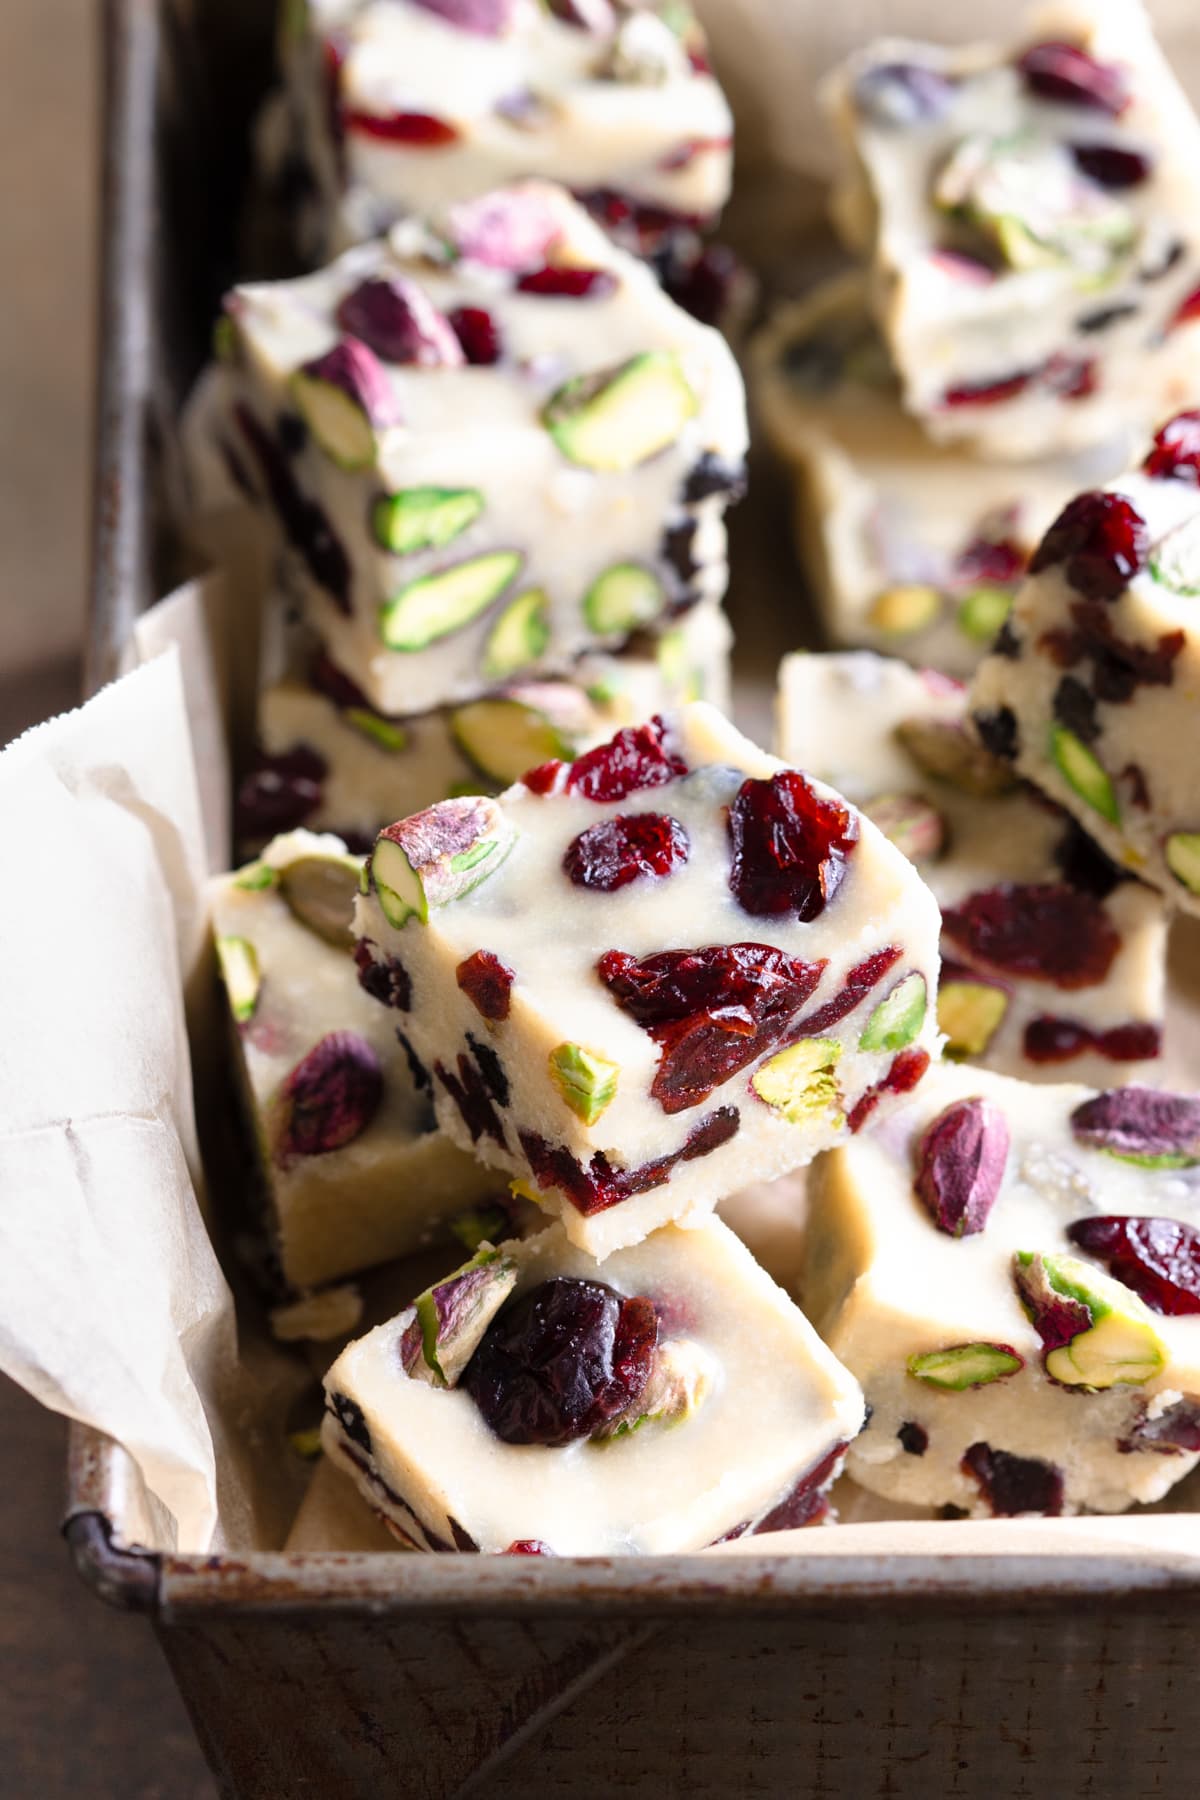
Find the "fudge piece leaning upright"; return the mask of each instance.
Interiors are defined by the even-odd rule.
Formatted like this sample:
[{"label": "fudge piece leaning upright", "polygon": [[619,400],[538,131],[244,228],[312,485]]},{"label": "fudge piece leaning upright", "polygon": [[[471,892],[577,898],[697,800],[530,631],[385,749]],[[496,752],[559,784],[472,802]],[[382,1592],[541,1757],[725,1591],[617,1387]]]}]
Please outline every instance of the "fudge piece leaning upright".
[{"label": "fudge piece leaning upright", "polygon": [[1106,487],[1080,494],[1068,504],[1041,542],[1011,616],[971,688],[971,709],[980,732],[996,753],[1013,758],[1019,771],[1067,808],[1116,862],[1162,890],[1173,904],[1200,913],[1200,791],[1197,787],[1194,750],[1200,713],[1200,635],[1195,610],[1200,589],[1200,412],[1180,414],[1162,427],[1143,463]]},{"label": "fudge piece leaning upright", "polygon": [[885,39],[855,56],[830,80],[828,99],[845,155],[833,211],[845,238],[872,259],[873,305],[904,385],[905,405],[938,440],[972,440],[990,456],[1038,456],[1109,441],[1131,420],[1145,427],[1191,398],[1200,355],[1200,125],[1157,45],[1140,0],[1060,0],[1035,11],[1029,36],[1013,48],[955,48]]},{"label": "fudge piece leaning upright", "polygon": [[326,652],[300,636],[292,640],[284,673],[261,690],[258,712],[258,755],[239,786],[236,811],[239,843],[252,847],[279,830],[298,826],[334,832],[356,848],[367,851],[381,828],[393,819],[455,794],[498,791],[520,777],[527,768],[555,756],[569,758],[664,707],[703,697],[724,710],[728,708],[730,627],[721,609],[708,605],[686,612],[679,624],[655,637],[645,633],[618,652],[589,652],[572,664],[569,679],[508,680],[472,701],[406,716],[380,714]]},{"label": "fudge piece leaning upright", "polygon": [[811,1212],[801,1298],[828,1344],[864,1385],[870,1422],[849,1453],[847,1471],[861,1486],[892,1501],[952,1508],[979,1516],[1111,1511],[1162,1498],[1200,1457],[1200,1099],[1141,1088],[1034,1087],[979,1071],[941,1066],[875,1136],[835,1150],[810,1173]]},{"label": "fudge piece leaning upright", "polygon": [[[413,219],[308,278],[239,288],[228,299],[223,403],[206,394],[204,425],[218,436],[230,473],[272,512],[291,551],[310,622],[336,661],[383,713],[407,713],[475,696],[495,681],[495,672],[563,671],[585,650],[617,646],[639,628],[669,626],[692,605],[719,600],[727,579],[723,508],[742,486],[747,429],[741,378],[726,342],[667,299],[648,267],[614,246],[561,188],[530,182],[451,209],[428,226]],[[198,494],[199,509],[227,495]]]},{"label": "fudge piece leaning upright", "polygon": [[1129,460],[1130,434],[1086,453],[1016,463],[975,458],[960,445],[936,444],[902,404],[898,380],[867,304],[867,277],[854,271],[824,282],[803,299],[781,305],[752,345],[753,399],[771,443],[794,473],[796,544],[828,638],[834,645],[873,648],[959,676],[972,672],[1005,617],[1034,546],[1065,500],[1080,487],[1116,474]]},{"label": "fudge piece leaning upright", "polygon": [[347,1348],[327,1373],[323,1445],[401,1540],[423,1550],[581,1554],[659,1553],[700,1549],[720,1539],[804,1525],[824,1516],[826,1494],[864,1417],[862,1394],[803,1317],[728,1228],[712,1217],[687,1232],[670,1225],[608,1259],[599,1280],[594,1263],[555,1226],[521,1242],[482,1247],[469,1264],[419,1297],[414,1306]]},{"label": "fudge piece leaning upright", "polygon": [[499,798],[447,801],[383,831],[370,858],[354,922],[365,979],[405,1012],[395,1020],[419,1062],[432,1072],[439,1119],[457,1141],[516,1177],[520,1190],[563,1218],[570,1240],[599,1258],[669,1221],[702,1213],[747,1183],[783,1174],[859,1127],[892,1096],[920,1080],[936,1047],[937,906],[917,874],[889,841],[836,794],[761,752],[703,702],[619,734],[570,764],[549,762]]},{"label": "fudge piece leaning upright", "polygon": [[497,1190],[499,1183],[436,1128],[432,1105],[402,1060],[396,1059],[390,1019],[356,981],[350,920],[360,866],[337,838],[299,831],[274,839],[259,861],[212,883],[213,930],[234,1033],[236,1069],[256,1147],[264,1227],[277,1274],[289,1290],[306,1290],[418,1248],[438,1236],[449,1218]]},{"label": "fudge piece leaning upright", "polygon": [[729,194],[732,167],[732,117],[706,59],[704,34],[685,0],[631,6],[623,0],[311,0],[282,6],[281,57],[286,87],[283,156],[299,160],[310,176],[299,222],[302,247],[315,262],[355,241],[378,235],[407,213],[426,211],[516,179],[538,175],[562,181],[606,218],[629,231],[686,232],[714,223]]},{"label": "fudge piece leaning upright", "polygon": [[966,690],[938,674],[864,653],[787,657],[780,673],[779,751],[785,760],[821,776],[866,812],[916,864],[942,909],[942,965],[938,996],[938,1023],[947,1036],[945,1053],[1032,1080],[1154,1078],[1161,1052],[1165,1002],[1166,910],[1158,893],[1125,875],[1094,846],[1071,817],[1014,777],[1011,766],[982,749],[966,718]]}]

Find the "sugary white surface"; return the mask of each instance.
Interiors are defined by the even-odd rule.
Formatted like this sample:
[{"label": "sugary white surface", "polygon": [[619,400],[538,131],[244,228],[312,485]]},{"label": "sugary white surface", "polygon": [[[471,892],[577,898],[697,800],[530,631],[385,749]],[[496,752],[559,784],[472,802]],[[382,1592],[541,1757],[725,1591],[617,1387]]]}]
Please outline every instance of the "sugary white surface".
[{"label": "sugary white surface", "polygon": [[[385,748],[352,709],[341,708],[307,681],[302,655],[296,655],[290,670],[263,690],[259,703],[259,740],[269,754],[281,754],[302,743],[315,749],[328,765],[318,809],[310,816],[309,827],[371,840],[384,825],[457,792],[496,792],[497,783],[468,758],[455,736],[456,708],[435,709],[395,721],[404,735],[403,748]],[[728,704],[730,627],[719,609],[694,609],[669,633],[634,650],[617,653],[591,652],[576,665],[571,683],[516,683],[498,692],[544,713],[577,753],[606,738],[617,729],[685,699],[704,698],[726,711]]]},{"label": "sugary white surface", "polygon": [[[475,1153],[529,1183],[532,1179],[517,1133],[529,1130],[587,1162],[600,1151],[618,1168],[631,1169],[679,1152],[702,1121],[725,1107],[738,1110],[737,1134],[714,1151],[677,1163],[666,1182],[586,1217],[557,1187],[531,1188],[532,1197],[562,1217],[573,1242],[601,1257],[671,1220],[696,1216],[748,1183],[786,1173],[846,1134],[845,1114],[890,1068],[893,1052],[861,1049],[858,1041],[873,1008],[911,971],[923,976],[931,1002],[912,1048],[937,1051],[934,1017],[939,917],[935,902],[909,863],[865,818],[836,894],[813,922],[750,916],[731,894],[726,811],[745,777],[767,779],[784,765],[758,750],[709,707],[699,703],[668,716],[668,737],[688,764],[689,776],[605,804],[571,792],[539,797],[518,784],[500,802],[516,834],[515,846],[494,873],[464,897],[396,930],[387,923],[374,892],[357,903],[355,932],[404,964],[413,981],[413,1007],[403,1025],[423,1063],[454,1068],[471,1035],[499,1054],[510,1089],[502,1146],[485,1134]],[[650,1091],[661,1056],[655,1041],[612,998],[596,974],[597,959],[610,948],[643,957],[667,950],[743,942],[764,943],[805,961],[827,964],[801,1019],[838,995],[851,968],[889,945],[902,948],[892,968],[840,1023],[821,1033],[842,1045],[835,1077],[840,1099],[796,1124],[759,1099],[749,1082],[768,1053],[713,1089],[699,1104],[668,1116]],[[642,878],[609,895],[574,886],[562,869],[563,854],[578,833],[620,813],[668,813],[683,824],[690,841],[689,859],[666,879]],[[563,1043],[578,1044],[619,1068],[615,1096],[590,1127],[569,1110],[550,1072],[549,1054]],[[480,949],[492,952],[515,972],[509,1017],[490,1025],[456,984],[456,966]],[[438,1092],[439,1121],[465,1147],[470,1138],[451,1099]]]},{"label": "sugary white surface", "polygon": [[[382,365],[401,423],[379,431],[374,464],[363,470],[342,469],[310,437],[290,465],[300,488],[322,506],[351,564],[349,614],[303,569],[294,571],[312,625],[378,709],[395,715],[474,696],[489,684],[482,669],[486,640],[502,606],[499,599],[470,624],[416,651],[391,651],[380,636],[380,608],[397,590],[426,575],[488,551],[518,551],[523,561],[503,600],[537,587],[548,595],[549,644],[524,672],[561,672],[588,648],[615,646],[621,633],[598,634],[584,617],[583,599],[599,575],[617,563],[643,564],[663,583],[663,602],[718,600],[728,578],[720,494],[684,504],[683,483],[707,452],[735,468],[744,458],[747,440],[742,382],[729,347],[715,330],[697,323],[666,297],[649,268],[618,249],[559,188],[533,183],[527,190],[559,223],[555,259],[610,272],[617,284],[607,296],[572,299],[515,291],[514,274],[465,257],[450,262],[440,241],[414,220],[395,228],[389,239],[360,246],[311,277],[238,288],[230,306],[242,354],[206,399],[196,429],[231,446],[257,488],[263,481],[234,410],[247,404],[267,429],[293,407],[289,388],[296,371],[340,341],[336,312],[341,299],[369,278],[397,275],[416,282],[437,309],[477,306],[491,311],[503,335],[504,358],[491,366]],[[601,473],[570,463],[540,419],[544,405],[569,379],[615,368],[650,350],[674,352],[697,406],[668,447],[629,471]],[[377,493],[430,486],[481,490],[486,504],[477,520],[445,547],[395,556],[376,541],[369,517]],[[197,509],[228,502],[230,487],[208,449],[193,457]],[[664,531],[694,523],[693,570],[686,583],[664,554]]]},{"label": "sugary white surface", "polygon": [[[1014,46],[955,49],[885,38],[852,57],[830,82],[827,97],[843,151],[843,170],[834,198],[835,219],[851,246],[872,258],[873,304],[904,380],[906,405],[940,440],[970,439],[992,456],[1023,457],[1107,441],[1132,419],[1146,422],[1185,403],[1195,384],[1196,332],[1162,332],[1200,278],[1195,221],[1200,214],[1200,126],[1153,38],[1141,5],[1064,0],[1037,9]],[[968,137],[1052,151],[1079,142],[1151,152],[1150,179],[1125,189],[1098,191],[1127,205],[1133,222],[1129,247],[1100,278],[1052,260],[1027,268],[1006,267],[991,281],[970,280],[936,254],[948,241],[947,221],[933,201],[934,188],[949,158]],[[1129,77],[1130,99],[1118,119],[1097,108],[1048,101],[1028,93],[1013,63],[1026,45],[1049,40],[1078,44],[1100,63],[1121,65]],[[953,85],[946,105],[936,115],[898,125],[881,121],[855,102],[855,85],[873,66],[912,62],[947,77]],[[1043,366],[1051,358],[1096,358],[1094,394],[1064,400],[1051,376],[1006,400],[946,407],[941,398],[951,388],[996,382]],[[1137,310],[1097,329],[1084,323],[1093,314],[1130,305]],[[1049,177],[1031,183],[1030,205],[1043,202]]]},{"label": "sugary white surface", "polygon": [[[1195,623],[1196,594],[1200,591],[1200,489],[1187,479],[1153,479],[1138,469],[1107,485],[1128,499],[1146,523],[1146,564],[1114,599],[1102,602],[1102,626],[1118,640],[1150,653],[1178,633],[1183,641],[1169,665],[1169,682],[1137,685],[1129,699],[1117,703],[1095,700],[1096,737],[1087,746],[1112,783],[1117,819],[1105,818],[1068,783],[1050,754],[1056,692],[1065,675],[1093,687],[1093,664],[1084,659],[1066,669],[1047,651],[1046,633],[1072,630],[1074,609],[1083,598],[1069,584],[1067,565],[1058,561],[1026,581],[1015,604],[1011,623],[1021,651],[1016,658],[992,655],[980,665],[970,696],[971,711],[982,715],[1007,706],[1015,716],[1018,736],[1017,768],[1073,813],[1115,861],[1161,889],[1169,904],[1200,913],[1200,898],[1171,873],[1163,849],[1169,834],[1200,832],[1200,796],[1197,792],[1194,749],[1200,717],[1200,642]],[[1130,769],[1141,771],[1145,792],[1129,776]]]},{"label": "sugary white surface", "polygon": [[[328,1413],[322,1433],[327,1452],[356,1478],[369,1499],[413,1536],[414,1523],[452,1545],[452,1518],[483,1552],[501,1552],[517,1539],[539,1539],[564,1555],[696,1550],[777,1505],[805,1472],[858,1431],[863,1415],[862,1395],[801,1314],[724,1225],[711,1218],[686,1231],[671,1226],[607,1259],[601,1279],[625,1295],[646,1295],[660,1304],[664,1341],[682,1332],[708,1359],[712,1386],[693,1415],[672,1424],[649,1423],[604,1444],[581,1441],[557,1448],[506,1445],[491,1432],[468,1392],[438,1389],[403,1374],[396,1343],[409,1313],[376,1329],[343,1352],[326,1377],[326,1393],[347,1395],[361,1408],[373,1443],[370,1470]],[[506,1249],[519,1263],[518,1295],[552,1277],[597,1279],[595,1264],[555,1227]],[[372,1473],[405,1504],[390,1505]]]},{"label": "sugary white surface", "polygon": [[[960,445],[938,445],[902,405],[899,385],[868,309],[866,276],[855,272],[823,282],[803,300],[780,305],[753,345],[751,364],[756,411],[773,446],[795,471],[797,545],[831,643],[871,648],[960,676],[973,670],[988,645],[959,624],[959,607],[976,582],[964,577],[958,562],[974,540],[1001,538],[1028,553],[1073,491],[1114,474],[1128,459],[1128,435],[1078,454],[1019,463],[987,461]],[[904,583],[939,589],[943,605],[930,624],[914,632],[883,631],[871,619],[872,608],[882,594]]]},{"label": "sugary white surface", "polygon": [[[416,1089],[404,1060],[395,1056],[394,1027],[387,1012],[359,986],[352,954],[329,943],[296,918],[277,887],[254,889],[239,886],[237,874],[216,878],[210,891],[214,935],[245,939],[256,953],[262,986],[251,1018],[241,1026],[231,1022],[240,1080],[254,1126],[272,1239],[287,1283],[298,1288],[311,1287],[411,1251],[428,1241],[441,1221],[497,1188],[498,1182],[436,1130],[428,1098]],[[295,1156],[283,1167],[271,1156],[270,1119],[273,1103],[288,1074],[323,1037],[334,1031],[351,1031],[373,1046],[384,1068],[383,1099],[368,1126],[350,1144],[319,1155]],[[345,853],[339,839],[300,831],[272,840],[263,860],[278,871],[306,854]]]},{"label": "sugary white surface", "polygon": [[[848,1456],[847,1471],[864,1487],[888,1499],[920,1505],[952,1504],[982,1516],[989,1512],[976,1483],[958,1467],[965,1450],[974,1443],[1056,1465],[1065,1477],[1066,1510],[1112,1511],[1161,1497],[1196,1464],[1195,1453],[1118,1450],[1147,1405],[1152,1416],[1182,1396],[1200,1394],[1200,1316],[1153,1317],[1167,1354],[1162,1371],[1144,1384],[1091,1392],[1060,1388],[1041,1371],[1041,1341],[1020,1304],[1010,1274],[1017,1250],[1084,1257],[1066,1237],[1067,1225],[1092,1213],[1151,1214],[1200,1223],[1200,1171],[1146,1171],[1075,1142],[1069,1114],[1091,1094],[1081,1086],[1033,1087],[982,1071],[943,1065],[931,1073],[919,1092],[873,1134],[829,1154],[810,1172],[810,1227],[801,1299],[829,1345],[862,1382],[873,1415]],[[1003,1185],[983,1232],[958,1239],[937,1229],[911,1186],[915,1143],[927,1124],[952,1102],[978,1094],[994,1103],[1006,1116],[1012,1141]],[[979,1342],[1009,1347],[1025,1360],[1019,1373],[963,1392],[939,1391],[906,1372],[910,1355]],[[906,1421],[923,1425],[930,1440],[923,1455],[906,1453],[895,1434]]]},{"label": "sugary white surface", "polygon": [[[966,715],[966,692],[927,671],[862,652],[855,654],[790,656],[780,665],[779,750],[786,760],[812,770],[870,813],[873,799],[898,794],[923,796],[940,814],[946,829],[946,847],[939,857],[919,863],[920,872],[942,908],[959,906],[969,895],[1003,883],[1060,883],[1064,877],[1054,852],[1069,831],[1069,818],[1053,812],[1027,788],[983,799],[925,773],[896,736],[896,727],[909,719],[959,724]],[[1141,884],[1127,882],[1098,903],[1122,941],[1106,977],[1092,985],[1064,991],[1051,982],[1007,977],[1009,1008],[979,1062],[999,1072],[1037,1081],[1082,1080],[1101,1084],[1156,1080],[1157,1060],[1118,1063],[1090,1052],[1056,1065],[1032,1061],[1022,1052],[1025,1026],[1039,1015],[1070,1018],[1097,1032],[1139,1021],[1162,1025],[1165,1005],[1166,917],[1160,898]],[[970,966],[971,956],[952,941],[944,943],[946,958]]]},{"label": "sugary white surface", "polygon": [[[690,219],[718,213],[728,196],[732,163],[732,117],[713,75],[693,68],[682,42],[648,9],[640,19],[593,34],[558,20],[537,0],[514,0],[509,28],[494,38],[466,30],[408,0],[311,0],[304,31],[283,38],[283,66],[293,133],[316,177],[318,198],[310,240],[323,251],[385,229],[401,215],[476,195],[504,182],[528,176],[550,177],[580,191],[609,190]],[[432,148],[385,140],[362,129],[362,115],[427,114],[454,128],[457,139]],[[643,53],[637,60],[662,72],[661,80],[613,79],[617,41],[636,54],[639,37]],[[340,146],[330,136],[328,39],[341,53],[336,90],[344,128]],[[591,8],[601,21],[609,7]]]}]

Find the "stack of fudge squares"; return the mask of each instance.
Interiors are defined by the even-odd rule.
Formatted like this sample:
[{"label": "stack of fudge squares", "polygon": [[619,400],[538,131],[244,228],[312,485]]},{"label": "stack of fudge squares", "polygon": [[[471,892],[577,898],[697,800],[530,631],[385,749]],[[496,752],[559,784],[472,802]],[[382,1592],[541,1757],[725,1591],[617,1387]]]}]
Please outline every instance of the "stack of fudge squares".
[{"label": "stack of fudge squares", "polygon": [[[1118,1510],[1163,1498],[1200,1461],[1200,1098],[1168,1090],[1166,946],[1171,910],[1200,911],[1200,818],[1185,748],[1200,709],[1200,409],[1197,125],[1133,6],[1055,6],[1009,51],[872,45],[827,87],[847,162],[834,199],[847,239],[869,262],[773,319],[752,353],[760,416],[797,477],[802,544],[836,652],[791,654],[780,668],[776,757],[729,724],[723,508],[741,491],[746,434],[738,369],[724,341],[666,295],[637,231],[697,229],[723,198],[722,103],[685,8],[563,0],[313,0],[287,28],[276,153],[301,159],[316,273],[234,289],[187,428],[198,511],[245,515],[279,575],[263,614],[257,759],[238,793],[244,866],[214,884],[213,918],[279,1334],[338,1341],[323,1381],[322,1451],[409,1550],[549,1555],[678,1552],[829,1521],[843,1473],[886,1510],[987,1518]],[[729,1223],[746,1188],[774,1193],[799,1244],[786,1293]],[[399,1258],[363,1333],[359,1277]]]}]

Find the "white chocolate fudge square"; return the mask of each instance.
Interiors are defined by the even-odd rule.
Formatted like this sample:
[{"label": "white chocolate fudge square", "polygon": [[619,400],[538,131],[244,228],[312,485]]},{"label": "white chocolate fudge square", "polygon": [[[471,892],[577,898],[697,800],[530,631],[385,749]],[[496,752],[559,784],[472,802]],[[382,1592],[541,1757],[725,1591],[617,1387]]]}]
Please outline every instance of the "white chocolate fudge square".
[{"label": "white chocolate fudge square", "polygon": [[572,1243],[601,1258],[672,1220],[697,1217],[747,1183],[785,1173],[859,1127],[920,1078],[939,1042],[935,1021],[938,915],[934,900],[900,852],[836,794],[765,755],[702,702],[619,734],[572,764],[548,763],[498,800],[449,801],[388,828],[377,841],[355,917],[361,956],[383,972],[401,965],[405,1037],[433,1076],[439,1119],[460,1144],[517,1178],[520,1190],[562,1218]]},{"label": "white chocolate fudge square", "polygon": [[855,250],[871,255],[874,308],[904,383],[905,405],[938,440],[971,440],[988,456],[1030,457],[1098,444],[1186,403],[1196,381],[1200,233],[1200,125],[1155,42],[1142,5],[1068,0],[1039,8],[1016,46],[954,49],[887,39],[852,57],[830,82],[828,97],[846,163],[833,205],[838,224]]},{"label": "white chocolate fudge square", "polygon": [[703,32],[686,4],[631,6],[604,0],[355,0],[308,0],[307,6],[283,8],[281,52],[293,150],[312,180],[313,196],[305,208],[307,245],[320,258],[346,242],[376,235],[409,212],[425,212],[519,178],[538,176],[562,182],[609,213],[664,215],[686,228],[714,221],[729,194],[732,162],[732,120],[726,100],[707,65]]},{"label": "white chocolate fudge square", "polygon": [[698,1550],[726,1536],[799,1525],[822,1516],[826,1491],[863,1419],[862,1394],[799,1312],[726,1227],[712,1217],[687,1231],[670,1226],[609,1258],[601,1270],[556,1227],[474,1259],[456,1290],[454,1278],[344,1351],[326,1376],[325,1447],[397,1534],[420,1549],[615,1554]]},{"label": "white chocolate fudge square", "polygon": [[1014,464],[974,457],[960,445],[938,445],[903,408],[897,379],[868,307],[866,277],[857,272],[830,279],[802,300],[781,305],[753,344],[753,399],[766,434],[795,474],[795,538],[826,636],[833,645],[872,648],[961,676],[972,671],[998,629],[1039,536],[1074,490],[1115,473],[1128,461],[1129,437],[1086,453]]},{"label": "white chocolate fudge square", "polygon": [[[670,627],[692,605],[719,600],[727,581],[724,506],[741,488],[747,434],[741,378],[725,340],[669,301],[646,265],[615,247],[561,188],[530,182],[454,209],[427,225],[413,219],[310,277],[238,288],[229,298],[224,404],[207,395],[203,417],[289,548],[312,628],[379,711],[404,714],[480,694],[501,675],[564,671],[585,650],[616,647],[638,629]],[[196,459],[199,488],[212,462]],[[199,508],[227,498],[199,492]]]},{"label": "white chocolate fudge square", "polygon": [[254,1134],[268,1235],[285,1286],[303,1290],[411,1251],[434,1238],[447,1219],[497,1190],[497,1181],[437,1130],[430,1099],[398,1057],[392,1019],[363,989],[356,977],[349,918],[359,865],[337,838],[298,831],[272,841],[260,861],[212,883],[213,931],[232,1018],[239,1085]]},{"label": "white chocolate fudge square", "polygon": [[1084,1086],[1033,1087],[984,1072],[941,1065],[909,1103],[871,1136],[833,1152],[809,1174],[812,1203],[802,1299],[829,1346],[862,1382],[870,1410],[868,1427],[852,1447],[846,1471],[863,1487],[894,1502],[958,1508],[974,1515],[1111,1511],[1159,1499],[1194,1466],[1200,1451],[1200,1102],[1133,1086],[1096,1095]]},{"label": "white chocolate fudge square", "polygon": [[262,689],[258,713],[259,756],[238,789],[239,842],[251,844],[263,840],[262,812],[277,830],[279,807],[292,797],[291,823],[333,832],[365,851],[384,825],[438,800],[466,792],[497,792],[541,760],[572,756],[666,706],[699,697],[728,709],[730,628],[720,609],[709,606],[690,610],[675,627],[616,652],[589,652],[572,667],[571,678],[508,682],[471,701],[405,717],[381,715],[322,649],[298,644],[286,673]]},{"label": "white chocolate fudge square", "polygon": [[1171,904],[1200,912],[1200,803],[1193,750],[1200,711],[1200,639],[1194,615],[1200,579],[1200,413],[1183,413],[1162,427],[1144,461],[1102,489],[1081,493],[1069,503],[1040,544],[1006,627],[976,675],[969,702],[980,733],[998,753],[1014,758],[1016,768],[1073,813],[1113,860],[1163,892]]},{"label": "white chocolate fudge square", "polygon": [[938,1008],[947,1054],[1030,1080],[1155,1080],[1161,1053],[1165,998],[1166,910],[1155,891],[1125,876],[1080,831],[1072,817],[1014,778],[1006,764],[983,753],[966,722],[966,690],[942,676],[863,653],[788,656],[780,671],[779,750],[785,760],[818,774],[864,810],[914,861],[944,912]]}]

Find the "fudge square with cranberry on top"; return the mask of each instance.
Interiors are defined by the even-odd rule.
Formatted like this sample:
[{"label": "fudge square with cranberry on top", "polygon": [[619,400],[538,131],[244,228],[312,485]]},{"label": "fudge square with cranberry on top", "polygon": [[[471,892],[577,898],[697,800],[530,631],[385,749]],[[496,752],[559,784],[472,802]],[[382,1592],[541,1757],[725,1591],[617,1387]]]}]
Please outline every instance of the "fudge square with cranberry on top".
[{"label": "fudge square with cranberry on top", "polygon": [[780,671],[779,749],[785,760],[821,776],[867,813],[915,863],[942,908],[942,965],[938,996],[938,1023],[947,1036],[946,1053],[1031,1081],[1154,1079],[1161,1055],[1166,983],[1166,908],[1156,891],[1130,878],[1098,850],[1072,817],[1015,776],[1009,764],[984,750],[969,727],[965,689],[938,674],[864,652],[786,657]]},{"label": "fudge square with cranberry on top", "polygon": [[384,231],[408,213],[475,196],[492,186],[531,175],[559,179],[617,228],[658,238],[672,231],[690,233],[715,222],[728,196],[732,170],[732,117],[723,93],[707,65],[704,33],[686,0],[632,5],[623,0],[309,0],[283,8],[284,143],[313,177],[313,199],[301,202],[301,246],[316,257]]},{"label": "fudge square with cranberry on top", "polygon": [[570,764],[549,762],[500,797],[450,800],[385,829],[370,856],[354,920],[363,980],[392,999],[398,1033],[432,1080],[439,1120],[456,1141],[517,1178],[519,1189],[562,1218],[572,1242],[599,1257],[638,1240],[663,1222],[702,1213],[748,1182],[783,1174],[860,1127],[921,1078],[936,1047],[937,906],[918,874],[882,833],[837,794],[760,751],[709,706],[700,702],[618,735]]},{"label": "fudge square with cranberry on top", "polygon": [[383,714],[405,714],[480,695],[503,674],[562,673],[586,650],[618,647],[640,628],[670,629],[690,607],[720,600],[727,578],[724,508],[741,491],[747,438],[742,380],[727,343],[668,299],[648,267],[615,246],[560,187],[528,182],[458,206],[428,224],[413,218],[309,277],[240,287],[227,298],[221,376],[203,390],[192,457],[197,513],[226,506],[240,484],[286,547],[308,620],[335,662]]},{"label": "fudge square with cranberry on top", "polygon": [[1138,0],[1060,0],[1037,10],[1018,46],[950,49],[899,40],[882,40],[858,54],[831,78],[827,95],[845,159],[834,202],[835,219],[852,247],[871,258],[874,309],[904,384],[905,405],[937,440],[971,440],[988,456],[1033,457],[1106,442],[1132,421],[1145,426],[1190,400],[1200,357],[1200,125],[1154,39]]},{"label": "fudge square with cranberry on top", "polygon": [[872,1137],[838,1148],[809,1172],[811,1207],[800,1298],[825,1340],[864,1385],[870,1422],[850,1450],[846,1471],[862,1486],[890,1501],[960,1509],[978,1516],[1110,1511],[1162,1498],[1197,1463],[1200,1437],[1200,1099],[1134,1086],[1097,1093],[1081,1085],[1033,1087],[982,1071],[941,1064],[906,1107],[890,1116]]},{"label": "fudge square with cranberry on top", "polygon": [[1142,463],[1103,488],[1082,493],[1070,502],[1042,540],[1005,628],[976,674],[970,698],[975,723],[988,745],[1074,815],[1114,862],[1160,889],[1173,905],[1200,913],[1200,802],[1194,753],[1200,716],[1200,638],[1195,611],[1200,590],[1200,412],[1179,414],[1162,427]]},{"label": "fudge square with cranberry on top", "polygon": [[323,1445],[401,1540],[423,1550],[581,1554],[660,1553],[701,1549],[721,1538],[807,1525],[828,1510],[824,1497],[864,1419],[862,1393],[805,1319],[726,1226],[711,1217],[686,1232],[670,1225],[607,1259],[601,1271],[556,1225],[520,1242],[484,1246],[468,1265],[417,1298],[415,1305],[345,1349],[327,1374]]}]

